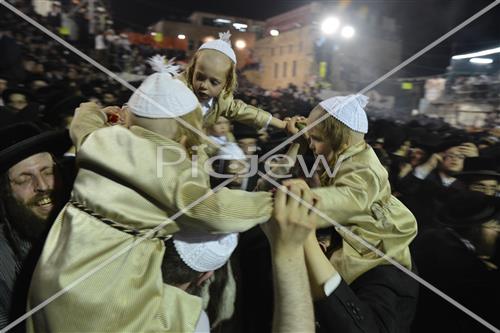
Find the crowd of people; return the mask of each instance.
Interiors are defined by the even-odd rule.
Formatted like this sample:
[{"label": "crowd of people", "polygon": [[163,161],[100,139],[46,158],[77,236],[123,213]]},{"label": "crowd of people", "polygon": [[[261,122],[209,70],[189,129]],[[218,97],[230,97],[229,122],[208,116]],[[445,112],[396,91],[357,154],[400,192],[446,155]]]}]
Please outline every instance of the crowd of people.
[{"label": "crowd of people", "polygon": [[[421,115],[389,119],[369,111],[369,100],[363,95],[336,96],[320,101],[317,89],[292,86],[271,92],[254,86],[236,71],[236,59],[228,33],[202,45],[184,69],[147,48],[120,43],[107,32],[100,36],[115,46],[98,50],[83,43],[78,46],[111,69],[149,75],[130,84],[139,89],[132,92],[4,8],[0,28],[0,266],[0,328],[33,332],[51,331],[272,332],[477,332],[500,326],[497,310],[499,305],[500,128],[492,122],[483,128],[465,129],[452,127],[442,120]],[[21,9],[56,32],[57,18],[36,16],[27,3]],[[416,275],[445,294],[440,295],[417,282]],[[472,319],[460,306],[479,316]]]}]

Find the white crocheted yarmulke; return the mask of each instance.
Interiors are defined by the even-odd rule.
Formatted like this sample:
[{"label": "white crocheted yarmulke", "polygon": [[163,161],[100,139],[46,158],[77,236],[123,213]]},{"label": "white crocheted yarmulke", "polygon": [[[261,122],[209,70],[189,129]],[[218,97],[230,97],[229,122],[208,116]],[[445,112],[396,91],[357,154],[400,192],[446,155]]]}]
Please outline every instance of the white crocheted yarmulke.
[{"label": "white crocheted yarmulke", "polygon": [[178,73],[179,66],[173,65],[173,59],[166,63],[164,56],[156,55],[147,61],[156,72],[145,79],[137,90],[131,96],[127,104],[133,114],[139,116],[149,118],[175,118],[189,113],[195,110],[198,106],[198,100],[192,91],[182,82],[174,78]]},{"label": "white crocheted yarmulke", "polygon": [[229,259],[237,245],[238,241],[238,233],[224,234],[210,234],[206,232],[185,231],[181,231],[173,235],[174,245],[178,253],[185,264],[197,272],[207,272],[215,270],[223,266]]},{"label": "white crocheted yarmulke", "polygon": [[234,51],[231,46],[231,41],[230,39],[231,35],[229,31],[223,33],[219,33],[219,39],[209,41],[205,43],[200,46],[199,50],[206,49],[211,49],[216,50],[223,53],[227,56],[236,64],[236,56]]},{"label": "white crocheted yarmulke", "polygon": [[339,96],[333,97],[319,103],[320,106],[328,113],[354,131],[366,134],[368,131],[368,120],[364,108],[367,104],[369,99],[367,96],[356,94],[357,95]]}]

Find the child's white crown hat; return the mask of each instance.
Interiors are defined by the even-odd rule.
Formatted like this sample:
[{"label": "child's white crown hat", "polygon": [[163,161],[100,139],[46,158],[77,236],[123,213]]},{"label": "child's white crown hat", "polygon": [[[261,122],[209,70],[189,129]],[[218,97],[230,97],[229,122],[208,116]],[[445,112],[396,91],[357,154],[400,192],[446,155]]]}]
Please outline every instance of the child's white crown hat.
[{"label": "child's white crown hat", "polygon": [[223,33],[219,33],[219,39],[214,40],[206,42],[200,46],[199,50],[206,49],[211,49],[216,50],[223,53],[227,56],[232,60],[235,65],[236,63],[236,56],[234,51],[231,46],[231,41],[230,39],[231,35],[229,31]]},{"label": "child's white crown hat", "polygon": [[229,259],[238,243],[238,233],[222,234],[211,234],[207,232],[189,231],[181,231],[173,235],[173,242],[176,250],[184,263],[192,269],[198,272],[207,272],[215,270],[223,266]]},{"label": "child's white crown hat", "polygon": [[333,97],[318,103],[325,111],[354,131],[366,134],[368,131],[368,120],[364,108],[367,104],[369,99],[368,97],[360,94],[354,94],[356,95],[340,96]]},{"label": "child's white crown hat", "polygon": [[189,113],[195,110],[198,106],[198,100],[192,91],[182,82],[174,77],[178,74],[179,66],[175,66],[172,59],[166,62],[164,56],[156,55],[147,60],[155,72],[146,78],[135,92],[131,96],[127,104],[133,114],[141,117],[150,118],[175,118]]}]

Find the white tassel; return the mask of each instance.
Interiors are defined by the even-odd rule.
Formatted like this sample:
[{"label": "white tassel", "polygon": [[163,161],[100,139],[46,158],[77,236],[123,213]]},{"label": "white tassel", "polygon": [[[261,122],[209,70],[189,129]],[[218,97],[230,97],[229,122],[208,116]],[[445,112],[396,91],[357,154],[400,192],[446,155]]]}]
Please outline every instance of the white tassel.
[{"label": "white tassel", "polygon": [[176,65],[174,65],[174,62],[175,58],[170,59],[167,63],[165,60],[165,56],[157,55],[155,55],[147,60],[148,63],[152,68],[155,72],[162,73],[167,73],[171,75],[173,77],[177,76],[180,66]]},{"label": "white tassel", "polygon": [[231,40],[230,39],[231,35],[229,30],[223,33],[219,33],[219,39],[229,44],[231,44]]}]

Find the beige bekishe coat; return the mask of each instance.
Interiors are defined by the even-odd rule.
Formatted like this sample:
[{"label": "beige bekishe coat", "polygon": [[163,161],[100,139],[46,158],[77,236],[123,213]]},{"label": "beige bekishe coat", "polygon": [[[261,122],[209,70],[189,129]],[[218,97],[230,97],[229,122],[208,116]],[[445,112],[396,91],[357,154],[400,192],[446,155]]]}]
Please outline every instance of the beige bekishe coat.
[{"label": "beige bekishe coat", "polygon": [[360,241],[362,240],[408,269],[412,267],[409,245],[417,233],[417,226],[416,219],[406,206],[392,195],[387,172],[381,164],[372,148],[366,142],[362,141],[350,147],[340,156],[333,170],[335,174],[327,184],[313,190],[321,199],[318,207],[320,211],[327,215],[329,219],[319,219],[319,227],[329,227],[333,225],[332,220],[344,228],[335,228],[342,237],[342,246],[334,252],[330,260],[346,282],[350,283],[367,271],[379,265],[391,264],[378,255]]},{"label": "beige bekishe coat", "polygon": [[[28,332],[194,332],[202,306],[200,298],[192,296],[181,290],[163,283],[161,269],[164,247],[162,237],[167,238],[181,228],[198,228],[213,232],[241,232],[269,219],[272,211],[272,199],[270,194],[265,192],[252,193],[224,188],[214,193],[210,190],[208,175],[200,166],[196,177],[192,175],[191,159],[187,159],[175,164],[183,147],[177,143],[140,127],[133,126],[129,129],[120,126],[106,127],[106,116],[98,110],[76,112],[70,131],[77,150],[77,162],[79,169],[70,201],[60,213],[51,229],[33,276],[28,301],[28,310],[32,309],[60,291],[67,290],[29,318],[27,324]],[[212,194],[192,208],[185,207],[207,194]],[[166,224],[150,237],[140,237],[162,224]],[[199,161],[203,163],[204,155],[200,152]]]}]

